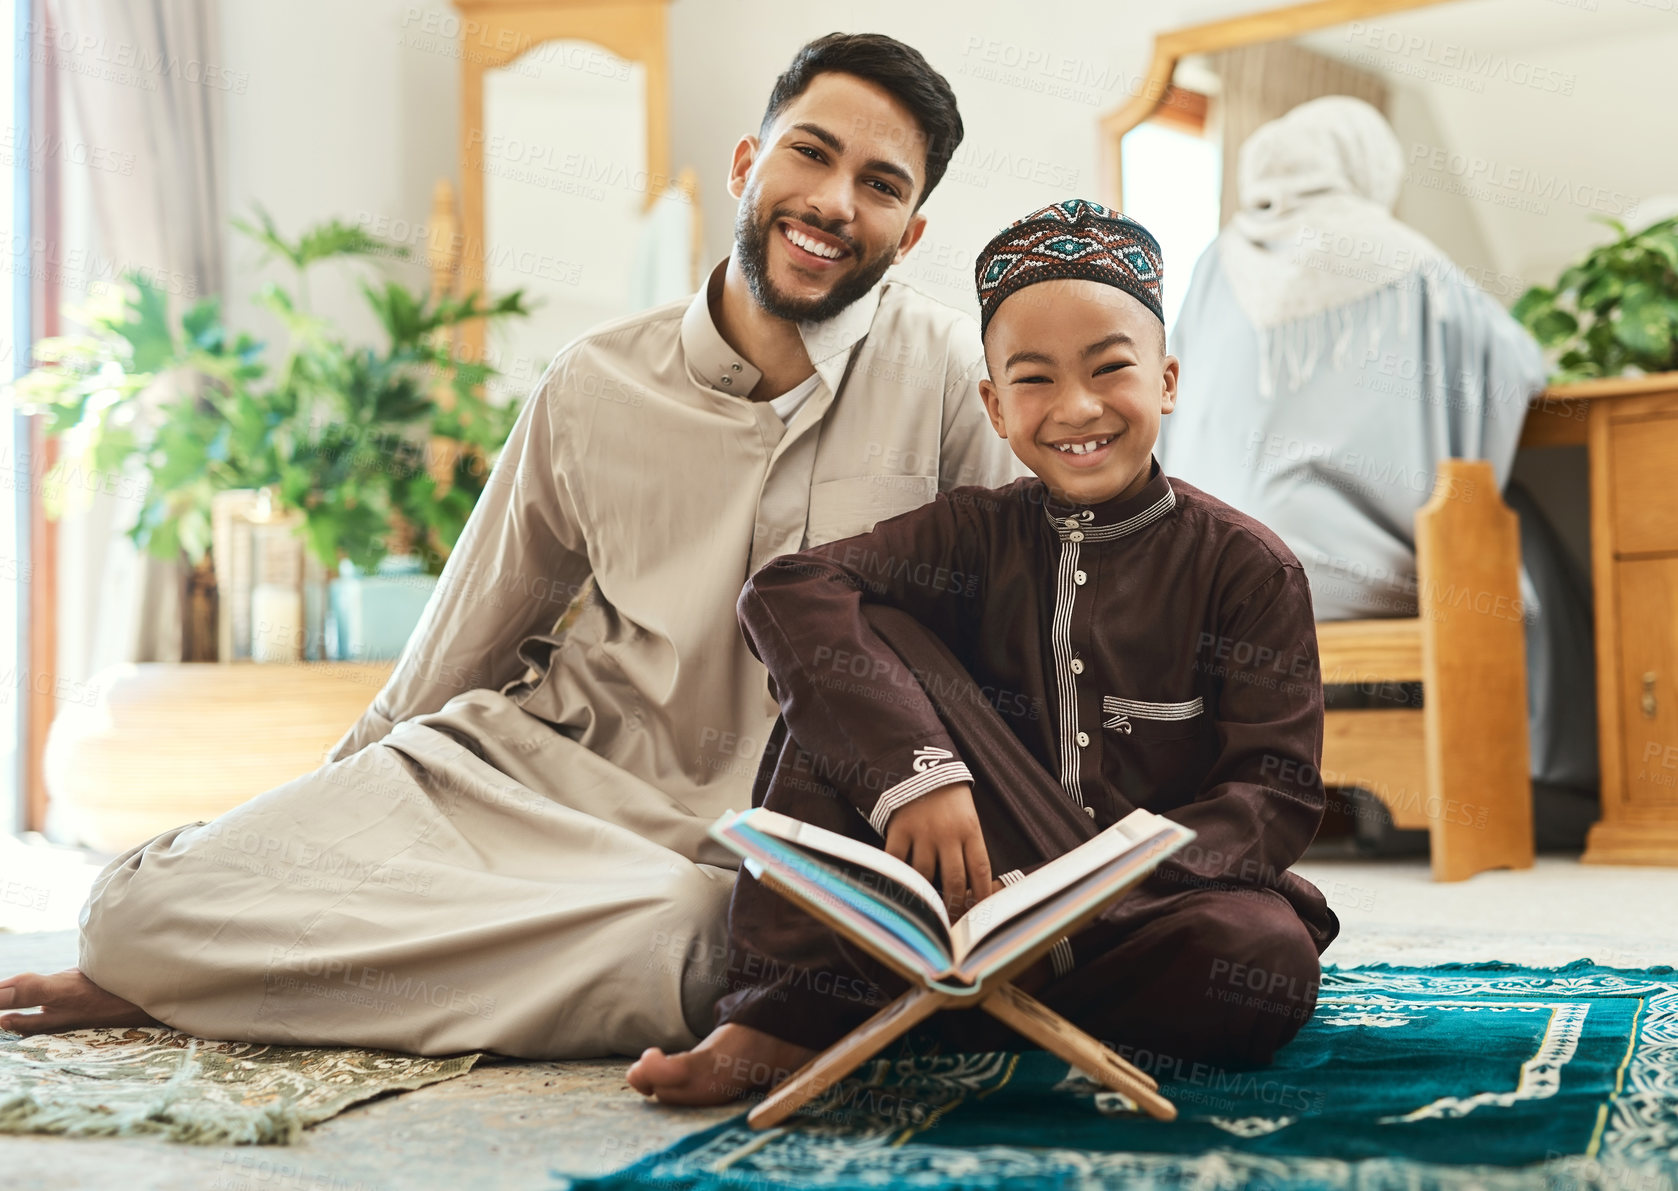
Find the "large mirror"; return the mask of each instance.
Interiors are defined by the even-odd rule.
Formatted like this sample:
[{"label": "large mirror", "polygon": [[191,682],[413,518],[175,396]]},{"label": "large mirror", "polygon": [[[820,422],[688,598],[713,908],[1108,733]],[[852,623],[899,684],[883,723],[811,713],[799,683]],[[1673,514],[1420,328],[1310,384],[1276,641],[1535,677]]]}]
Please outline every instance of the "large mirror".
[{"label": "large mirror", "polygon": [[[1590,248],[1616,237],[1603,218],[1640,225],[1678,211],[1678,169],[1665,142],[1678,114],[1678,25],[1670,6],[1593,0],[1373,0],[1325,3],[1310,3],[1161,34],[1141,93],[1103,121],[1106,196],[1160,235],[1168,267],[1167,320],[1173,322],[1196,261],[1236,210],[1239,148],[1256,128],[1313,98],[1336,93],[1366,99],[1384,114],[1401,141],[1406,168],[1393,214],[1437,245],[1482,289],[1507,308],[1531,285],[1548,285]],[[1533,485],[1581,569],[1588,565],[1584,453],[1522,451],[1516,474],[1542,471],[1544,482]],[[1584,420],[1547,407],[1528,417],[1523,445],[1583,444]]]},{"label": "large mirror", "polygon": [[536,308],[532,317],[499,328],[488,343],[482,325],[464,327],[460,349],[469,356],[482,352],[498,369],[497,394],[508,401],[524,395],[559,349],[579,334],[607,320],[693,292],[699,255],[696,189],[689,174],[673,175],[669,158],[666,0],[454,0],[461,13],[461,191],[459,287],[501,294],[522,288]]},{"label": "large mirror", "polygon": [[[1159,40],[1170,81],[1108,119],[1111,197],[1150,227],[1158,225],[1168,261],[1194,261],[1235,209],[1238,148],[1256,127],[1321,94],[1351,94],[1370,101],[1386,115],[1405,148],[1406,171],[1394,214],[1433,241],[1506,306],[1529,285],[1552,282],[1563,268],[1612,233],[1591,216],[1644,220],[1671,214],[1678,175],[1665,141],[1678,123],[1678,88],[1671,65],[1678,50],[1678,22],[1670,6],[1591,0],[1430,0],[1425,3],[1315,4],[1169,34]],[[1668,128],[1660,128],[1650,113],[1666,113]]]},{"label": "large mirror", "polygon": [[482,143],[486,285],[493,294],[522,288],[536,308],[533,317],[498,328],[490,345],[492,357],[508,383],[526,389],[560,346],[594,325],[634,310],[629,263],[641,235],[646,193],[646,67],[584,40],[547,41],[484,78],[484,137]]}]

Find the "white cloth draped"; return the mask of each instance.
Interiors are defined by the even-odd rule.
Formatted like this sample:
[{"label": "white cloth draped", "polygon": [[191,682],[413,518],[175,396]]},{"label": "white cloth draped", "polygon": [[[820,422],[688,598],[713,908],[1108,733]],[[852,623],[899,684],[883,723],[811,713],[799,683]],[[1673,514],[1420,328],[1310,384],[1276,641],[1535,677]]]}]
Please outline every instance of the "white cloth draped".
[{"label": "white cloth draped", "polygon": [[[1530,398],[1544,386],[1546,371],[1540,349],[1523,328],[1425,239],[1389,214],[1403,173],[1400,148],[1381,115],[1362,101],[1331,96],[1308,103],[1250,137],[1241,159],[1242,211],[1196,265],[1171,345],[1183,364],[1176,411],[1163,424],[1158,457],[1168,473],[1209,491],[1277,531],[1305,564],[1319,620],[1416,615],[1414,516],[1430,495],[1440,459],[1488,459],[1501,489],[1507,484]],[[1590,621],[1554,536],[1536,526],[1537,506],[1516,500],[1523,524],[1523,596],[1528,606],[1529,695],[1535,777],[1564,786],[1596,784]]]}]

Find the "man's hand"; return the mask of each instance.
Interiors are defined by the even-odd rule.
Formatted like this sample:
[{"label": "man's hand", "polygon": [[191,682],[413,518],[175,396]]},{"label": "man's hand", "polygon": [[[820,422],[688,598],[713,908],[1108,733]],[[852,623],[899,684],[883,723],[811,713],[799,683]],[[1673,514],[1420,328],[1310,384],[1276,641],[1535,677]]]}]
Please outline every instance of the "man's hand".
[{"label": "man's hand", "polygon": [[952,921],[994,890],[992,872],[970,788],[966,783],[956,783],[924,794],[893,812],[887,824],[886,852],[905,861],[937,888],[939,879]]}]

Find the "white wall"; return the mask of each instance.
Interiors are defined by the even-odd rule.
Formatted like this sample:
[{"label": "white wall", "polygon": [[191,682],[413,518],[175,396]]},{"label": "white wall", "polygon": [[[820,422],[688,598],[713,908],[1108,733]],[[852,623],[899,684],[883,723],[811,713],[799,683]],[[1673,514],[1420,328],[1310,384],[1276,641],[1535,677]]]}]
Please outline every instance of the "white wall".
[{"label": "white wall", "polygon": [[[227,102],[229,214],[249,217],[253,202],[266,206],[286,236],[294,236],[306,225],[334,217],[396,232],[424,227],[436,178],[458,178],[458,62],[455,38],[429,32],[454,12],[441,0],[286,0],[282,3],[223,0],[221,10],[225,55],[231,68],[248,72],[248,85]],[[264,312],[253,312],[252,300],[264,279],[291,282],[288,265],[256,270],[260,253],[250,241],[229,231],[229,313],[235,324],[275,336],[279,328]],[[341,319],[347,333],[370,338],[377,330],[358,292],[323,269],[310,294],[315,310]],[[424,276],[415,266],[397,267],[411,282]],[[417,234],[409,233],[410,248],[423,246]]]},{"label": "white wall", "polygon": [[1458,88],[1430,88],[1427,98],[1454,153],[1417,160],[1411,172],[1467,190],[1475,208],[1496,266],[1529,282],[1547,284],[1591,247],[1613,238],[1613,232],[1590,218],[1597,213],[1623,219],[1640,199],[1678,193],[1678,165],[1670,148],[1678,127],[1678,16],[1666,30],[1531,48],[1525,57],[1545,68],[1568,92],[1509,87],[1477,94]]},{"label": "white wall", "polygon": [[[951,303],[973,309],[971,266],[976,249],[1001,225],[1048,201],[1075,195],[1099,197],[1097,120],[1139,86],[1156,30],[1270,7],[1270,0],[1216,0],[1160,6],[1141,0],[1069,0],[1047,25],[1038,9],[1015,0],[861,0],[817,7],[774,0],[673,0],[670,10],[672,165],[693,165],[701,176],[707,255],[719,259],[730,247],[735,203],[724,190],[729,155],[739,135],[756,130],[772,82],[804,41],[836,29],[886,32],[917,46],[951,80],[960,101],[968,134],[949,173],[926,207],[932,226],[903,271],[914,284]],[[290,0],[284,5],[223,0],[224,57],[250,78],[244,92],[227,97],[229,212],[247,216],[256,201],[267,207],[287,234],[332,216],[401,233],[417,248],[437,177],[458,178],[458,75],[456,12],[443,0]],[[231,232],[228,308],[236,324],[272,336],[279,328],[252,301],[263,280],[286,278],[283,270],[256,271],[257,250]],[[372,336],[375,329],[354,289],[322,275],[310,294],[316,310],[338,318],[351,335]],[[587,227],[555,226],[553,250],[563,257],[568,237],[588,235]],[[1186,283],[1189,262],[1168,262],[1167,284]]]},{"label": "white wall", "polygon": [[[1099,198],[1097,118],[1122,104],[1141,84],[1156,31],[1275,6],[1269,0],[1160,4],[1139,0],[1064,0],[1052,10],[1015,0],[862,0],[826,5],[789,4],[782,0],[675,0],[670,11],[673,84],[673,165],[693,165],[702,177],[707,253],[718,260],[730,248],[735,204],[724,188],[729,157],[740,135],[756,132],[771,85],[802,43],[835,30],[883,32],[915,46],[948,78],[958,98],[967,134],[945,178],[926,205],[929,230],[899,272],[919,288],[954,305],[976,312],[971,267],[978,248],[1003,225],[1050,201],[1068,197]],[[1192,262],[1166,261],[1166,285],[1186,284]]]},{"label": "white wall", "polygon": [[[1140,84],[1155,31],[1271,7],[1270,0],[1212,0],[1163,6],[1140,0],[1066,0],[1047,23],[1040,8],[1014,0],[860,0],[814,7],[777,0],[673,0],[670,10],[672,165],[693,165],[701,176],[707,256],[720,259],[731,243],[735,204],[724,188],[728,158],[738,136],[755,130],[771,84],[801,43],[835,29],[884,31],[917,46],[955,86],[968,132],[949,173],[928,204],[929,233],[901,271],[917,287],[971,310],[971,263],[976,250],[1000,225],[1053,198],[1099,196],[1097,117],[1117,106]],[[268,206],[286,232],[334,215],[419,239],[436,177],[457,178],[458,65],[455,13],[445,0],[292,0],[286,5],[226,2],[222,10],[226,60],[250,79],[245,91],[228,96],[228,209],[244,215],[255,201]],[[1427,125],[1427,143],[1494,158],[1487,169],[1544,170],[1635,197],[1678,190],[1678,176],[1663,140],[1678,129],[1677,23],[1665,36],[1614,37],[1533,51],[1550,69],[1578,78],[1569,98],[1507,87],[1495,94],[1430,86],[1403,99]],[[1541,215],[1505,205],[1515,190],[1504,184],[1482,201],[1408,187],[1403,207],[1414,218],[1440,216],[1442,245],[1468,263],[1525,280],[1545,280],[1604,231],[1587,219],[1588,207],[1550,199]],[[230,309],[241,324],[273,330],[249,305],[261,280],[253,247],[233,236]],[[342,317],[352,334],[372,333],[358,295],[324,280],[313,295],[317,308]],[[1184,284],[1192,261],[1167,261],[1167,286]],[[555,251],[587,229],[555,226]]]}]

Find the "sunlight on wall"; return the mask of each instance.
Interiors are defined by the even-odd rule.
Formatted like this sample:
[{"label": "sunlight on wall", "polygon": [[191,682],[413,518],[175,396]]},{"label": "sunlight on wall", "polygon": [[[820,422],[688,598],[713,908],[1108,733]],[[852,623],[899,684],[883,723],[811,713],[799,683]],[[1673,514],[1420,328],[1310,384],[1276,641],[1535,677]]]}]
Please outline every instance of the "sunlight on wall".
[{"label": "sunlight on wall", "polygon": [[1145,122],[1126,134],[1122,143],[1123,177],[1123,212],[1146,227],[1159,240],[1165,264],[1163,304],[1168,334],[1173,328],[1195,263],[1218,233],[1221,162],[1218,144],[1207,138],[1190,135],[1153,122]]}]

